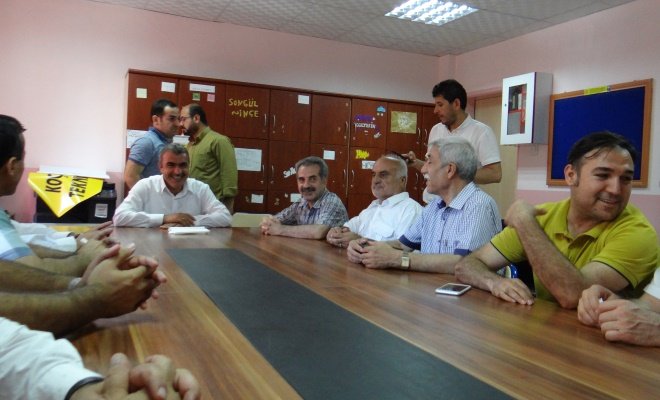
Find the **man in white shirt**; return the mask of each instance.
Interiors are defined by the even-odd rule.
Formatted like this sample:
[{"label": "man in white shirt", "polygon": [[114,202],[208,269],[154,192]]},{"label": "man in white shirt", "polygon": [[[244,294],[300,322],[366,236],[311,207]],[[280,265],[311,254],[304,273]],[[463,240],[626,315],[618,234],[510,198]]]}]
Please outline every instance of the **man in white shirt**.
[{"label": "man in white shirt", "polygon": [[608,341],[618,341],[647,346],[660,346],[660,267],[655,272],[652,282],[645,287],[645,292],[639,300],[629,300],[621,298],[608,289],[600,285],[594,285],[583,291],[578,306],[578,319],[584,324],[599,327]]},{"label": "man in white shirt", "polygon": [[[436,84],[431,92],[434,99],[434,112],[441,121],[431,129],[428,140],[431,143],[441,138],[453,136],[465,137],[475,149],[479,163],[474,182],[478,184],[499,183],[502,177],[501,162],[498,140],[491,128],[485,124],[475,120],[466,112],[467,100],[467,94],[463,86],[457,80],[449,79]],[[420,170],[424,164],[423,160],[417,159],[413,151],[407,153],[408,163]],[[424,201],[428,203],[433,200],[433,196],[429,196],[428,192],[424,190]]]},{"label": "man in white shirt", "polygon": [[127,197],[116,210],[113,220],[115,226],[148,227],[195,226],[218,227],[225,227],[230,226],[231,216],[228,210],[215,196],[207,184],[188,177],[189,156],[185,147],[179,144],[166,145],[160,155],[160,167],[161,175],[152,176],[138,181]]},{"label": "man in white shirt", "polygon": [[415,200],[411,199],[406,191],[407,173],[407,166],[405,161],[396,155],[384,155],[375,162],[372,171],[372,182],[371,186],[372,192],[376,199],[364,210],[357,216],[345,223],[343,227],[337,227],[331,228],[326,237],[328,243],[340,247],[346,247],[351,240],[358,239],[362,237],[380,241],[397,240],[421,214],[422,208]]}]

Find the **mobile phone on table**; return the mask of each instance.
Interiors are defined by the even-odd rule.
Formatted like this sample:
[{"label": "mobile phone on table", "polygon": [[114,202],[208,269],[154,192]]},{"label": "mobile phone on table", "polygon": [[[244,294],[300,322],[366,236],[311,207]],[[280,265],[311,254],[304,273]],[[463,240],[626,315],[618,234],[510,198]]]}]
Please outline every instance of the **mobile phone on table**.
[{"label": "mobile phone on table", "polygon": [[470,285],[455,283],[447,283],[437,288],[436,287],[435,292],[439,294],[443,294],[450,295],[459,296],[468,291],[471,287]]}]

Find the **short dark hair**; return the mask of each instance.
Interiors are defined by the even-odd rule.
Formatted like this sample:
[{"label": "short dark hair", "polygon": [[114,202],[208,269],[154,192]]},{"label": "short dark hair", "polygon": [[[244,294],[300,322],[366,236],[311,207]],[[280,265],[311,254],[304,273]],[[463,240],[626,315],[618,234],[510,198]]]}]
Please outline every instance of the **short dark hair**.
[{"label": "short dark hair", "polygon": [[586,154],[598,148],[598,151],[588,157],[596,157],[604,150],[611,150],[617,147],[628,151],[634,163],[639,157],[638,153],[633,144],[624,136],[608,131],[597,131],[589,134],[581,138],[573,145],[568,155],[568,164],[572,164],[575,169],[579,171]]},{"label": "short dark hair", "polygon": [[151,110],[151,114],[149,115],[153,116],[155,115],[159,117],[160,117],[164,114],[165,110],[166,107],[170,107],[173,108],[177,107],[176,103],[168,99],[157,99],[152,105]]},{"label": "short dark hair", "polygon": [[200,120],[204,125],[208,125],[207,118],[205,112],[199,104],[193,103],[189,105],[188,105],[190,117],[192,118],[197,115],[199,115],[200,119]]},{"label": "short dark hair", "polygon": [[303,166],[317,165],[319,168],[319,175],[322,180],[328,177],[328,167],[326,163],[322,158],[315,156],[310,156],[305,158],[298,161],[295,165],[296,174],[298,172],[300,167]]},{"label": "short dark hair", "polygon": [[180,155],[184,154],[187,156],[188,160],[190,159],[188,151],[186,147],[181,144],[177,143],[170,143],[165,146],[162,149],[159,156],[159,162],[162,162],[163,155],[168,152],[172,153],[175,155]]},{"label": "short dark hair", "polygon": [[467,104],[467,95],[466,91],[462,85],[457,81],[453,79],[449,79],[441,82],[435,85],[432,90],[432,95],[435,99],[435,97],[441,96],[451,104],[455,99],[459,99],[461,109],[465,111]]},{"label": "short dark hair", "polygon": [[22,160],[24,149],[24,140],[21,134],[26,130],[16,118],[5,115],[0,115],[0,167],[5,165],[5,164],[10,158],[14,157],[19,160]]}]

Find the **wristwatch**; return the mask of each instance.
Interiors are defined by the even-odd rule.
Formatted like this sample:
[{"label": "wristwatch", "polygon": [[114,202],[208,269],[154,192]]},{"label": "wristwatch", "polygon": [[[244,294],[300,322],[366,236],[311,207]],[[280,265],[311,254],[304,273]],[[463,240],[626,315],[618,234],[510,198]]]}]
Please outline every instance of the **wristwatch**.
[{"label": "wristwatch", "polygon": [[410,258],[409,253],[408,251],[404,251],[402,252],[401,261],[401,269],[406,270],[410,269]]}]

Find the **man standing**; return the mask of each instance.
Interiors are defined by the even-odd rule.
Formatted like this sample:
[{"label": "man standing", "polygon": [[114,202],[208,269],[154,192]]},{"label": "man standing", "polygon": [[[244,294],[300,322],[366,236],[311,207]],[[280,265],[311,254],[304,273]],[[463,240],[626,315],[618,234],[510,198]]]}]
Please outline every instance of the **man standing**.
[{"label": "man standing", "polygon": [[149,227],[192,226],[223,227],[230,226],[231,216],[226,207],[217,200],[207,184],[188,177],[188,154],[186,148],[179,144],[169,144],[163,148],[160,157],[160,170],[162,175],[152,176],[138,182],[134,188],[116,210],[113,220],[115,226]]},{"label": "man standing", "polygon": [[188,149],[190,160],[190,176],[209,185],[216,197],[232,212],[234,199],[237,193],[237,167],[234,148],[229,138],[210,129],[208,125],[205,112],[199,104],[190,104],[182,108],[180,122],[189,138]]},{"label": "man standing", "polygon": [[[501,218],[495,201],[486,193],[480,190],[473,182],[478,163],[475,151],[466,139],[459,137],[449,137],[430,143],[426,158],[426,162],[422,168],[429,192],[438,196],[424,208],[422,214],[398,240],[383,242],[378,242],[362,239],[350,241],[347,251],[348,259],[353,262],[360,263],[369,268],[392,268],[441,273],[453,273],[455,264],[465,255],[486,243],[501,229]],[[422,252],[410,253],[414,249]]]},{"label": "man standing", "polygon": [[[450,79],[441,82],[434,86],[432,93],[435,105],[434,112],[439,118],[441,122],[434,126],[429,135],[429,143],[444,137],[457,136],[466,138],[474,148],[477,154],[479,166],[474,179],[475,183],[480,184],[497,183],[501,181],[502,174],[498,140],[490,127],[474,119],[466,112],[467,100],[467,94],[463,86],[456,80]],[[408,163],[420,170],[424,164],[423,160],[416,159],[415,153],[411,151],[407,155]],[[425,200],[428,198],[425,190]]]},{"label": "man standing", "polygon": [[151,110],[152,125],[146,135],[138,139],[131,147],[124,173],[125,184],[131,189],[140,179],[159,174],[159,167],[158,163],[160,152],[165,145],[172,142],[172,138],[178,134],[179,126],[179,111],[177,105],[171,101],[166,99],[160,99],[153,103]]},{"label": "man standing", "polygon": [[276,215],[264,218],[261,224],[262,233],[268,235],[276,235],[300,238],[317,239],[325,238],[330,228],[342,225],[349,219],[345,207],[337,195],[327,190],[328,167],[324,160],[318,157],[310,156],[298,161],[295,166],[297,177],[298,188],[301,195],[301,199]]},{"label": "man standing", "polygon": [[583,290],[595,283],[615,292],[638,285],[656,268],[658,255],[657,236],[653,227],[639,210],[628,203],[630,195],[637,152],[629,141],[621,136],[606,131],[589,134],[576,142],[569,153],[568,162],[564,169],[566,183],[570,188],[570,198],[560,202],[548,203],[535,207],[521,200],[516,201],[506,213],[507,228],[479,250],[456,265],[456,275],[461,281],[491,292],[496,297],[521,304],[533,304],[534,298],[528,287],[520,280],[500,277],[493,272],[508,264],[527,261],[531,264],[537,296],[544,299],[555,300],[564,308],[575,308]]},{"label": "man standing", "polygon": [[411,199],[406,191],[407,175],[407,165],[403,159],[395,155],[384,155],[377,160],[373,166],[371,187],[373,195],[377,198],[370,205],[357,216],[345,223],[343,227],[335,227],[330,229],[326,238],[330,244],[340,247],[347,247],[349,242],[362,237],[380,241],[395,240],[399,238],[417,218],[421,214],[422,208],[415,200]]}]

